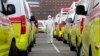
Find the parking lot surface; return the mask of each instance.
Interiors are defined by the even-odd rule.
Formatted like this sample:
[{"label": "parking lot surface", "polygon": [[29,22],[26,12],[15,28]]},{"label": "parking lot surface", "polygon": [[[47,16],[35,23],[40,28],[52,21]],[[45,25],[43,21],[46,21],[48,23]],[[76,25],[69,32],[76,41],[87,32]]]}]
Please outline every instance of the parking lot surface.
[{"label": "parking lot surface", "polygon": [[70,51],[70,49],[68,45],[67,44],[63,44],[63,42],[61,41],[57,41],[59,40],[54,39],[54,43],[52,44],[48,44],[47,42],[46,33],[38,33],[36,37],[36,43],[32,49],[32,52],[29,53],[29,56],[75,56],[75,52],[74,51]]}]

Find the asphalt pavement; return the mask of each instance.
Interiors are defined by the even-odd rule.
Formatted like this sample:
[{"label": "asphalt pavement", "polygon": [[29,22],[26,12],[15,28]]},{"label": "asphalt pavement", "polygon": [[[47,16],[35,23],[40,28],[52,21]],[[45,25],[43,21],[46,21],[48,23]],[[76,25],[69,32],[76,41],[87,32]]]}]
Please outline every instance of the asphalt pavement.
[{"label": "asphalt pavement", "polygon": [[29,53],[29,56],[76,56],[76,55],[75,51],[70,51],[70,47],[68,45],[63,43],[62,41],[57,41],[59,40],[54,39],[54,43],[52,44],[48,44],[47,42],[46,33],[38,33],[36,37],[36,43],[32,49],[32,52]]}]

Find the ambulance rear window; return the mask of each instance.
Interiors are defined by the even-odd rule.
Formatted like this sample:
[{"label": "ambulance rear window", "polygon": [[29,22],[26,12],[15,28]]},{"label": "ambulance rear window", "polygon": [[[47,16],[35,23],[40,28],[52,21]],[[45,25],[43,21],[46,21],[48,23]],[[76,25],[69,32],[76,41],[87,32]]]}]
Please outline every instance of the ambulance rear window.
[{"label": "ambulance rear window", "polygon": [[38,22],[38,27],[43,27],[43,23],[42,22]]},{"label": "ambulance rear window", "polygon": [[63,15],[66,15],[68,13],[63,13]]}]

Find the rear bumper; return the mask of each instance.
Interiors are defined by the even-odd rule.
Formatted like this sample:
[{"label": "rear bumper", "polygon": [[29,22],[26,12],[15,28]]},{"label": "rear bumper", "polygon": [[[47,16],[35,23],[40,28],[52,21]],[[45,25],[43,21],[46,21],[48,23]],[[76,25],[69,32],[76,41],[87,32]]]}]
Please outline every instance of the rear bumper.
[{"label": "rear bumper", "polygon": [[57,31],[54,31],[53,34],[55,36],[57,36]]},{"label": "rear bumper", "polygon": [[16,45],[18,50],[22,51],[26,51],[28,47],[29,43],[29,38],[27,34],[25,34],[21,35],[20,37],[17,37],[21,39],[17,40]]},{"label": "rear bumper", "polygon": [[57,37],[64,37],[64,32],[63,31],[59,31],[59,36]]},{"label": "rear bumper", "polygon": [[46,32],[46,30],[42,28],[37,30],[39,31],[37,32]]}]

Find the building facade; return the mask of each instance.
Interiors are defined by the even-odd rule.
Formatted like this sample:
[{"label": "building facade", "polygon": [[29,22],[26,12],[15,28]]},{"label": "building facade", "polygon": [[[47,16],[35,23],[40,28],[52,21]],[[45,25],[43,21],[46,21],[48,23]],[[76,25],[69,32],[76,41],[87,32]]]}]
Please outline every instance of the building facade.
[{"label": "building facade", "polygon": [[58,13],[60,12],[61,8],[66,8],[70,7],[73,1],[78,1],[76,0],[29,0],[27,1],[37,2],[37,4],[33,3],[35,4],[31,3],[29,3],[29,5],[31,9],[33,15],[38,19],[42,20],[43,19],[47,19],[47,16],[50,15],[54,16]]}]

